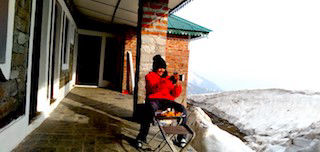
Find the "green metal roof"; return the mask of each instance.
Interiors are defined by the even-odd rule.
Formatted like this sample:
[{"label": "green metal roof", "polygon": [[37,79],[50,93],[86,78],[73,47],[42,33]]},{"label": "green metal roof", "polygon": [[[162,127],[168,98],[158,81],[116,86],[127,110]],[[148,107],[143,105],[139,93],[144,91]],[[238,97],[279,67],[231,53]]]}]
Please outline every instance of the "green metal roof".
[{"label": "green metal roof", "polygon": [[197,24],[191,22],[175,15],[171,14],[168,18],[168,34],[183,35],[187,35],[193,37],[191,38],[206,36],[213,30],[208,29]]}]

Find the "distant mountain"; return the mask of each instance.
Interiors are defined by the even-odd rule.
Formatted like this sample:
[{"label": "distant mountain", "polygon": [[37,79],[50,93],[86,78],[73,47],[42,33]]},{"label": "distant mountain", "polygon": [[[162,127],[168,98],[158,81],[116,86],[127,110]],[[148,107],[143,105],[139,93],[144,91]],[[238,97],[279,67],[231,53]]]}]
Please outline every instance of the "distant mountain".
[{"label": "distant mountain", "polygon": [[188,95],[195,94],[200,94],[207,93],[218,92],[222,91],[216,84],[209,80],[193,72],[190,72],[188,76]]}]

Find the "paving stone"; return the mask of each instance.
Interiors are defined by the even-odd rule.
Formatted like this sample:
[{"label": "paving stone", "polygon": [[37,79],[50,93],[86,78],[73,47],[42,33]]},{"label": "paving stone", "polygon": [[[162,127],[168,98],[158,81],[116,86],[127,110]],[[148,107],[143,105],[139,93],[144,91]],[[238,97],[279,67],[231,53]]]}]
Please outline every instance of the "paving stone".
[{"label": "paving stone", "polygon": [[95,150],[94,146],[91,146],[85,145],[84,151],[87,152],[94,152]]},{"label": "paving stone", "polygon": [[70,150],[70,152],[80,152],[82,148],[80,147],[72,147]]},{"label": "paving stone", "polygon": [[[28,136],[24,140],[21,144],[16,147],[13,151],[18,152],[22,151],[41,152],[39,151],[52,152],[113,152],[111,151],[120,152],[133,152],[137,151],[127,140],[133,141],[138,133],[139,129],[139,124],[125,120],[118,116],[128,117],[132,116],[132,111],[133,107],[128,107],[128,105],[132,106],[132,96],[119,93],[112,91],[98,88],[74,88],[43,123]],[[85,123],[79,119],[80,116],[89,119]],[[105,99],[107,95],[108,100]]]}]

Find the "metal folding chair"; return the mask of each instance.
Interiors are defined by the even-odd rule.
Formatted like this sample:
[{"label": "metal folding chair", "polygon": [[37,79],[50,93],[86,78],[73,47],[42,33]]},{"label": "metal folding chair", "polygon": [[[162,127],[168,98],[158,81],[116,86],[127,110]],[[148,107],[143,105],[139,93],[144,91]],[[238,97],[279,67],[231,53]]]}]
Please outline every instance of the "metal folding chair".
[{"label": "metal folding chair", "polygon": [[[187,142],[185,146],[179,150],[180,152],[184,151],[191,142],[194,139],[195,135],[194,131],[187,125],[180,125],[182,118],[187,116],[174,116],[170,117],[164,116],[155,116],[154,119],[159,129],[159,130],[152,138],[148,143],[150,143],[154,138],[160,134],[162,135],[163,139],[160,143],[154,150],[155,151],[160,151],[167,145],[168,145],[172,152],[178,152],[178,151],[172,140],[174,136],[180,134],[190,135],[192,136],[187,139]],[[175,121],[176,119],[178,123],[174,124],[173,123],[165,125],[165,124],[161,122],[163,120],[172,120]],[[178,121],[179,119],[180,121],[179,123]]]}]

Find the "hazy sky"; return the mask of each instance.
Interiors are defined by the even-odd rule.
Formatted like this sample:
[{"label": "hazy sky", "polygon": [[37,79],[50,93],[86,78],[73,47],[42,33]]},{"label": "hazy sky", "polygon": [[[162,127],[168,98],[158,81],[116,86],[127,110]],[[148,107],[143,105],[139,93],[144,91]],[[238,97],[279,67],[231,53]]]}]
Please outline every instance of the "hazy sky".
[{"label": "hazy sky", "polygon": [[175,14],[177,15],[213,30],[209,37],[198,40],[192,41],[190,45],[190,64],[191,71],[194,71],[208,78],[225,90],[232,90],[262,88],[282,88],[296,90],[315,90],[320,91],[320,0],[194,0]]}]

